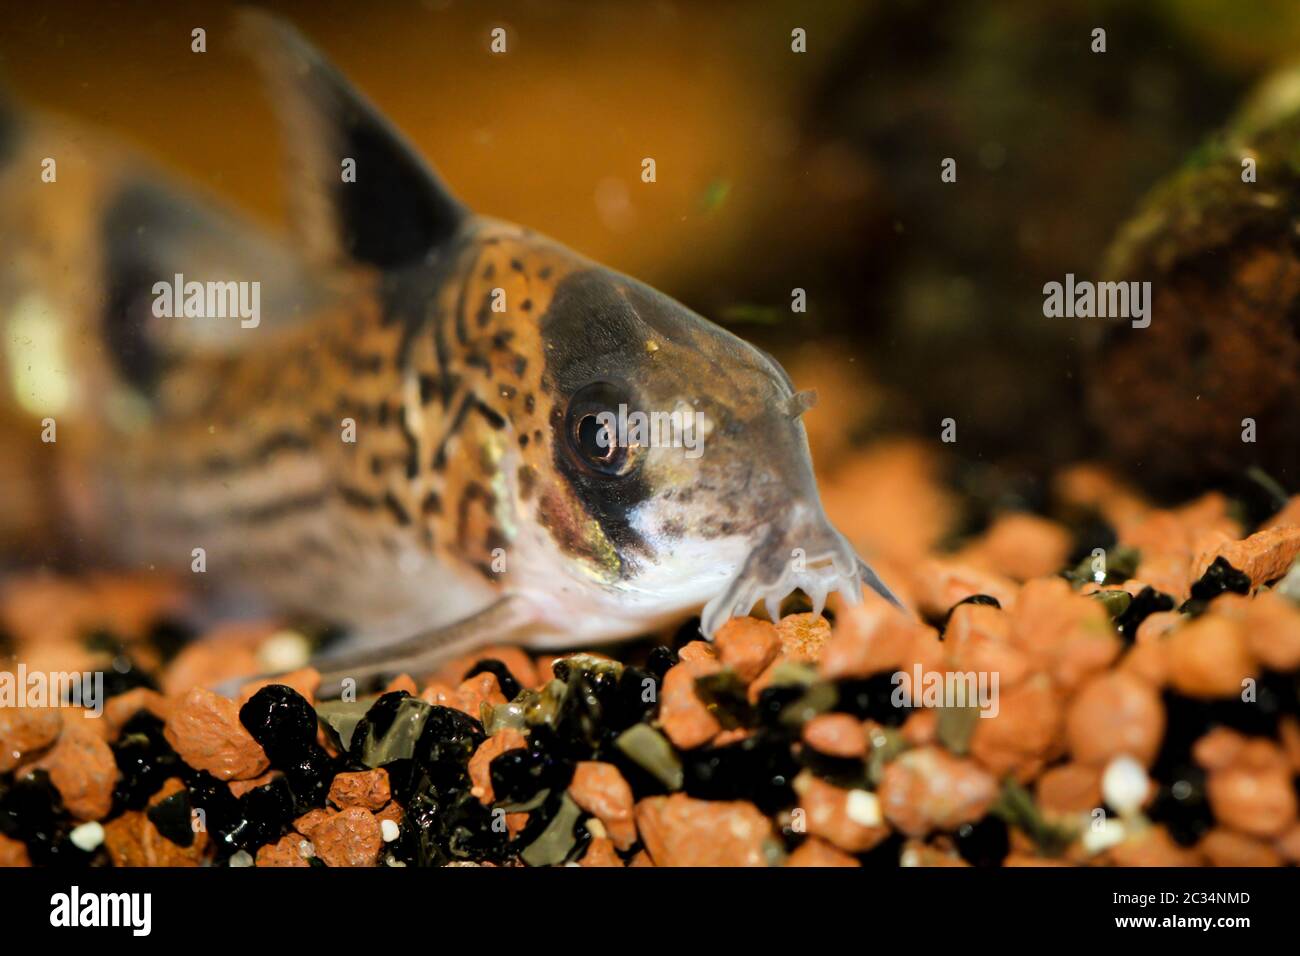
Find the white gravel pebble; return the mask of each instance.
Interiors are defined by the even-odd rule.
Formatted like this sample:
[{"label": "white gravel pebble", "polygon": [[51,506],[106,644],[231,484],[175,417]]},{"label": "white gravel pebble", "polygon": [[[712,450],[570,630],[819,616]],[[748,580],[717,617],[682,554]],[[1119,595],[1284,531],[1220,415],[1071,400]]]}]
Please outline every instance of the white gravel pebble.
[{"label": "white gravel pebble", "polygon": [[1130,756],[1123,755],[1114,758],[1107,766],[1102,776],[1102,791],[1105,802],[1121,814],[1126,815],[1137,812],[1146,799],[1150,788],[1150,782],[1143,765]]},{"label": "white gravel pebble", "polygon": [[254,859],[247,851],[241,850],[231,856],[229,862],[229,867],[252,867],[254,864]]},{"label": "white gravel pebble", "polygon": [[311,654],[310,644],[306,637],[290,629],[274,633],[263,641],[258,647],[256,653],[259,665],[267,671],[284,672],[296,670],[305,666],[309,661]]},{"label": "white gravel pebble", "polygon": [[385,842],[391,842],[397,839],[400,834],[400,829],[397,823],[390,819],[384,819],[381,823],[381,831],[382,837]]},{"label": "white gravel pebble", "polygon": [[100,846],[104,841],[105,833],[103,826],[98,822],[93,821],[79,825],[69,833],[69,839],[78,848],[86,852],[91,852]]},{"label": "white gravel pebble", "polygon": [[855,789],[848,792],[846,804],[846,813],[851,820],[863,826],[876,826],[882,823],[882,816],[879,798],[875,793],[859,789]]}]

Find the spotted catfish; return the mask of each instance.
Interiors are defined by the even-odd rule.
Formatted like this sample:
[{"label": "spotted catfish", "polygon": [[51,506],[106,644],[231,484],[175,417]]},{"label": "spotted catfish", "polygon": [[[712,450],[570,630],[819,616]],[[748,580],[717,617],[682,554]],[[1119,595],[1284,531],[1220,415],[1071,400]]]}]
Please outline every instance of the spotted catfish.
[{"label": "spotted catfish", "polygon": [[[94,292],[90,336],[80,387],[83,412],[63,433],[77,448],[81,524],[132,561],[164,565],[202,561],[210,577],[239,583],[283,607],[307,610],[351,627],[360,644],[330,668],[351,675],[425,667],[443,654],[506,638],[546,648],[635,636],[703,610],[702,631],[711,637],[725,620],[802,588],[819,608],[831,589],[859,601],[863,583],[894,599],[822,512],[800,416],[811,404],[772,358],[640,282],[606,269],[529,230],[474,214],[454,198],[400,135],[296,31],[271,18],[249,13],[242,23],[267,74],[286,127],[299,236],[291,251],[126,162],[78,182],[71,166],[58,187],[82,192],[62,275],[77,262]],[[38,126],[11,128],[8,166],[36,169],[47,147]],[[38,198],[3,235],[31,235],[40,223]],[[58,303],[33,305],[12,287],[40,271],[34,267],[6,292],[57,323]],[[669,435],[635,425],[673,422]]]}]

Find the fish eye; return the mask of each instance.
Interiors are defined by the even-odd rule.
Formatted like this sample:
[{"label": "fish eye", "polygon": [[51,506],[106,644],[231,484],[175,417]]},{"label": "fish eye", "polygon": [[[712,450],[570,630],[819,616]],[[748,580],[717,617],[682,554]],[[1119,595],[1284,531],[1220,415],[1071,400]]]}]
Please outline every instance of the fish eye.
[{"label": "fish eye", "polygon": [[589,471],[615,478],[628,473],[635,462],[629,446],[621,442],[617,430],[620,407],[627,408],[627,395],[617,386],[604,382],[598,382],[582,387],[570,400],[566,414],[565,434],[570,455]]}]

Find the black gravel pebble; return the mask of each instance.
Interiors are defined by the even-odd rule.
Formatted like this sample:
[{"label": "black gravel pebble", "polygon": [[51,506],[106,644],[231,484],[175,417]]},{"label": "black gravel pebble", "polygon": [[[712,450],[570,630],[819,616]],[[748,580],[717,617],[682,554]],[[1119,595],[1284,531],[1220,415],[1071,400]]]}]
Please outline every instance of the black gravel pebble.
[{"label": "black gravel pebble", "polygon": [[962,858],[975,867],[996,867],[1002,864],[1010,850],[1009,832],[1006,823],[996,816],[990,815],[973,823],[966,823],[959,826],[954,835],[956,847]]},{"label": "black gravel pebble", "polygon": [[169,777],[181,775],[183,769],[188,770],[163,736],[163,722],[148,712],[140,711],[125,724],[118,739],[111,747],[119,772],[119,778],[114,788],[112,814],[116,815],[127,810],[142,810]]},{"label": "black gravel pebble", "polygon": [[155,804],[146,811],[146,816],[154,825],[162,836],[181,847],[189,847],[193,845],[195,837],[190,799],[188,790],[182,789]]},{"label": "black gravel pebble", "polygon": [[1126,641],[1130,643],[1135,640],[1137,631],[1142,622],[1153,613],[1172,610],[1175,606],[1174,598],[1147,585],[1132,600],[1116,620],[1116,624]]},{"label": "black gravel pebble", "polygon": [[78,867],[87,865],[93,857],[70,842],[69,835],[75,824],[66,813],[60,795],[50,782],[45,771],[39,770],[7,784],[0,783],[0,833],[25,843],[32,864],[40,866]]},{"label": "black gravel pebble", "polygon": [[318,722],[316,714],[310,703],[298,692],[284,685],[271,684],[258,690],[240,709],[239,716],[242,724],[265,751],[272,764],[277,767],[292,764],[306,757],[316,744]]},{"label": "black gravel pebble", "polygon": [[1250,592],[1252,585],[1250,577],[1232,566],[1226,559],[1220,556],[1212,563],[1199,580],[1192,585],[1189,599],[1180,607],[1180,611],[1195,615],[1203,613],[1209,602],[1222,593],[1229,592],[1245,595]]},{"label": "black gravel pebble", "polygon": [[680,657],[674,649],[664,645],[655,646],[649,653],[646,662],[646,668],[658,681],[662,681],[668,670],[680,662]]},{"label": "black gravel pebble", "polygon": [[698,748],[680,753],[684,776],[684,791],[692,797],[716,800],[750,800],[764,812],[771,815],[798,802],[791,783],[801,767],[792,752],[792,735],[761,730],[739,742],[722,747]]},{"label": "black gravel pebble", "polygon": [[839,697],[834,710],[849,713],[862,719],[871,719],[887,727],[901,726],[914,708],[895,706],[892,700],[895,686],[892,673],[884,672],[868,678],[840,681],[837,685]]}]

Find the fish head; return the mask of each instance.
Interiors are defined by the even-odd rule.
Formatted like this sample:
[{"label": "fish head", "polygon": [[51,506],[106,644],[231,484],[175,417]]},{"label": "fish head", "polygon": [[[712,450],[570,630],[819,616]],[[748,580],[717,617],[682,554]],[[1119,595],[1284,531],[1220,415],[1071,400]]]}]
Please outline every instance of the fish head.
[{"label": "fish head", "polygon": [[593,266],[574,270],[559,282],[539,328],[545,356],[544,387],[551,401],[549,451],[561,492],[542,499],[538,516],[570,570],[591,583],[590,593],[608,614],[626,617],[628,629],[703,608],[702,631],[710,638],[729,617],[743,615],[761,600],[774,615],[782,599],[796,589],[804,590],[819,611],[828,592],[839,590],[852,602],[860,601],[862,580],[884,589],[827,517],[820,500],[802,416],[815,400],[811,393],[798,392],[781,366],[770,356],[648,286],[607,269]]}]

